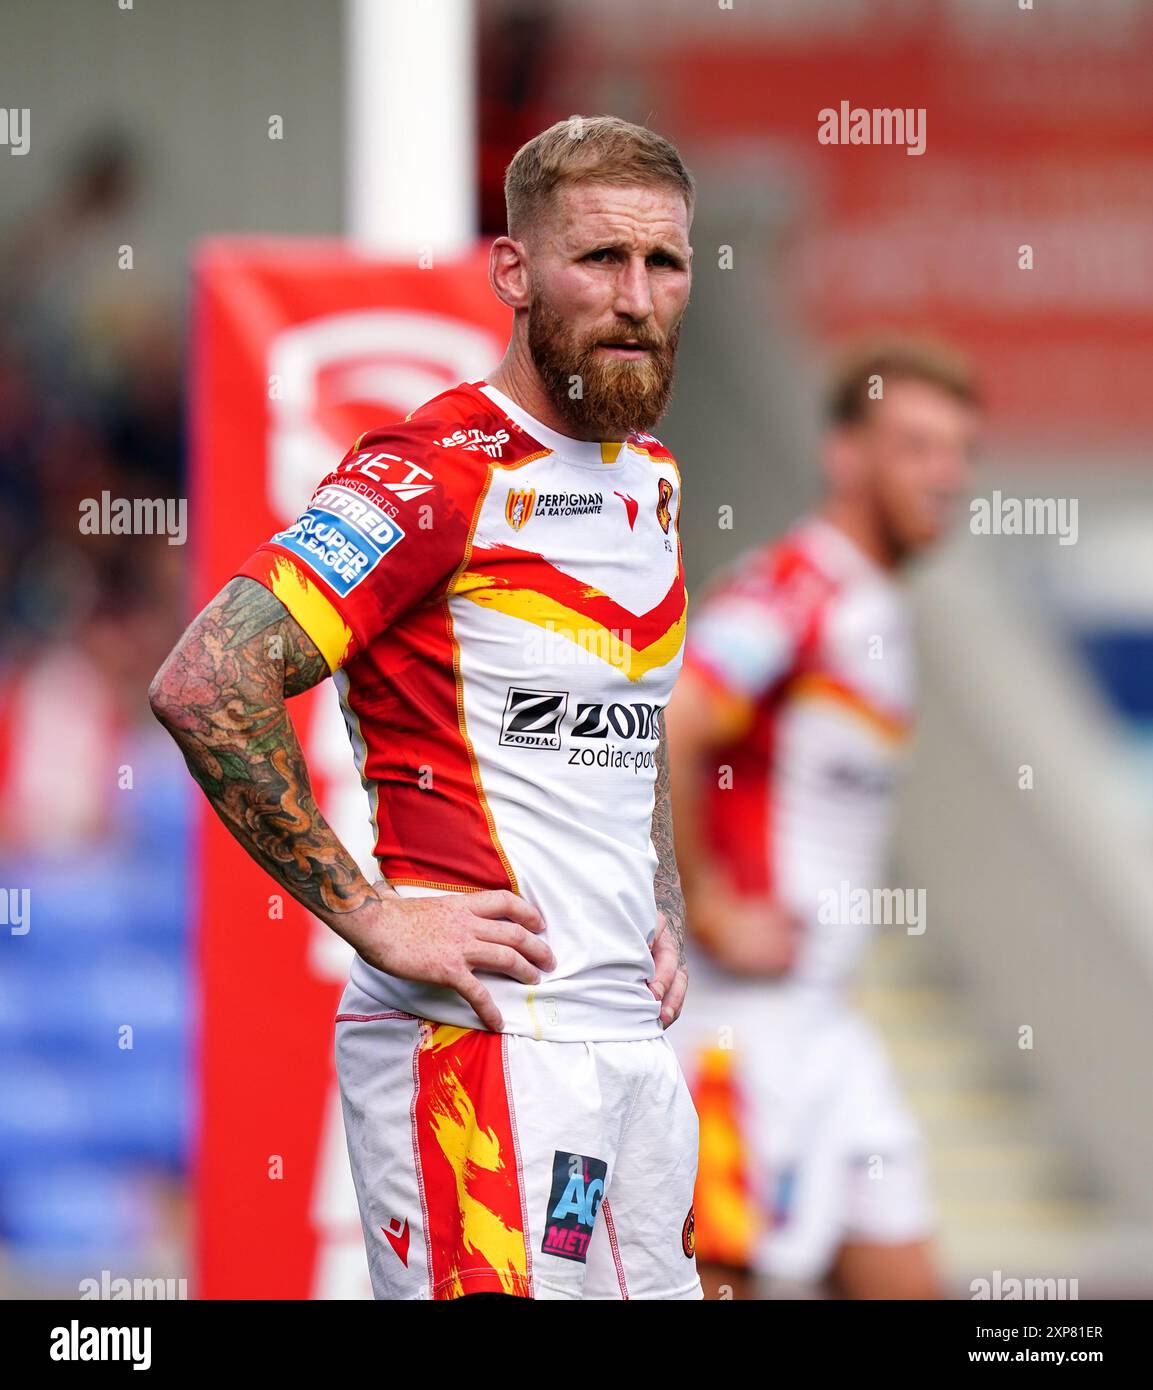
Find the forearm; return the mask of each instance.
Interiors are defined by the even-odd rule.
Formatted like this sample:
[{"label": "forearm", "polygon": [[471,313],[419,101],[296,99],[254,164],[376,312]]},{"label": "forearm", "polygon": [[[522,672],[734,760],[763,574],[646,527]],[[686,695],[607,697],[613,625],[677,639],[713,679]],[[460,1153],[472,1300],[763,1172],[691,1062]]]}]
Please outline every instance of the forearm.
[{"label": "forearm", "polygon": [[718,744],[711,724],[708,705],[689,687],[674,694],[674,704],[669,721],[670,798],[676,829],[676,854],[686,905],[686,925],[689,933],[714,953],[718,948],[717,931],[728,931],[727,912],[717,906],[728,898],[728,875],[706,831],[706,809],[709,802],[707,779],[718,774]]},{"label": "forearm", "polygon": [[656,904],[677,941],[680,961],[685,962],[684,944],[686,915],[673,831],[673,808],[668,751],[662,716],[660,736],[656,756],[656,774],[652,837],[658,860],[654,884]]},{"label": "forearm", "polygon": [[285,733],[279,755],[268,759],[255,758],[241,746],[229,746],[222,760],[219,750],[178,728],[170,728],[191,772],[224,825],[247,852],[287,892],[328,925],[339,928],[339,920],[376,898],[373,889],[315,805],[300,744],[291,730]]},{"label": "forearm", "polygon": [[273,596],[251,580],[233,580],[200,616],[157,674],[150,693],[153,710],[177,742],[192,775],[229,831],[261,867],[293,897],[337,931],[376,894],[316,806],[303,752],[288,713],[286,696],[314,685],[329,674],[323,659]]},{"label": "forearm", "polygon": [[676,828],[676,852],[682,887],[690,899],[699,884],[707,880],[710,873],[711,852],[704,834],[700,808],[702,803],[701,770],[697,757],[688,755],[681,756],[678,751],[674,766],[670,758],[670,800]]},{"label": "forearm", "polygon": [[716,883],[720,870],[717,856],[706,832],[705,809],[709,803],[706,779],[719,773],[716,745],[709,730],[706,710],[684,698],[684,692],[677,691],[682,698],[669,719],[668,747],[671,807],[676,829],[676,854],[683,890],[691,909],[701,894],[708,894]]}]

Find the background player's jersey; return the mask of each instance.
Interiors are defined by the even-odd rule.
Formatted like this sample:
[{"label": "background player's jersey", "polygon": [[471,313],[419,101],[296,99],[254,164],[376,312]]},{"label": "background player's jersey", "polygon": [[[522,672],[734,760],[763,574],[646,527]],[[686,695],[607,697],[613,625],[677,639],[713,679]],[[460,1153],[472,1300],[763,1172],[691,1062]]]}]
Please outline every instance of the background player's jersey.
[{"label": "background player's jersey", "polygon": [[[270,587],[314,640],[335,673],[357,762],[369,797],[382,873],[403,895],[508,887],[539,908],[558,965],[535,989],[496,974],[483,977],[504,1017],[505,1031],[560,1040],[616,1040],[660,1035],[659,1005],[647,987],[656,917],[651,827],[659,717],[679,669],[686,604],[678,534],[679,474],[670,454],[652,436],[633,434],[623,445],[577,442],[545,428],[493,387],[462,384],[425,404],[404,423],[367,433],[320,485],[300,519],[257,551],[241,572]],[[352,979],[382,1006],[461,1026],[482,1026],[471,1008],[453,991],[402,981],[355,958]]]},{"label": "background player's jersey", "polygon": [[731,767],[731,788],[722,777],[707,776],[704,823],[715,851],[741,893],[773,896],[802,919],[802,942],[793,980],[823,984],[841,982],[852,972],[869,934],[868,915],[852,891],[884,887],[898,768],[912,713],[912,654],[907,610],[899,586],[838,529],[819,518],[800,523],[779,542],[744,556],[700,604],[689,632],[685,660],[710,686],[728,730],[728,744],[716,751],[716,764]]}]

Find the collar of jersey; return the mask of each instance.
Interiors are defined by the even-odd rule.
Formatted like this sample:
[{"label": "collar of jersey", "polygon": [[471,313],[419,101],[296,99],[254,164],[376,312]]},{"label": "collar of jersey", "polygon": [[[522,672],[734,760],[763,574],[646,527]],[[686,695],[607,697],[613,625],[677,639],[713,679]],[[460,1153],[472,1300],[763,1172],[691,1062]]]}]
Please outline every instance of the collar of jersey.
[{"label": "collar of jersey", "polygon": [[801,523],[801,529],[825,556],[830,566],[834,567],[842,578],[868,578],[883,585],[896,587],[896,578],[881,566],[846,533],[820,514],[812,514]]},{"label": "collar of jersey", "polygon": [[491,401],[520,429],[566,462],[593,469],[599,472],[615,472],[621,470],[626,462],[628,446],[627,441],[621,443],[615,462],[607,463],[602,456],[601,442],[578,440],[552,430],[540,422],[499,389],[484,381],[475,383],[475,387]]}]

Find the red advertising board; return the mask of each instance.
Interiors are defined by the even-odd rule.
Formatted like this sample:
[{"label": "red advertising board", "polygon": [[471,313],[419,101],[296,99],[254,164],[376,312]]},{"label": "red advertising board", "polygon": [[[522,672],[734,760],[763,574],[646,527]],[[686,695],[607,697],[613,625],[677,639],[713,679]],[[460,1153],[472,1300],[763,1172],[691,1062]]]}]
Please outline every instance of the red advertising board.
[{"label": "red advertising board", "polygon": [[[732,27],[719,20],[684,41],[640,42],[637,81],[650,83],[710,174],[731,162],[730,178],[752,175],[775,211],[776,257],[767,269],[801,325],[819,342],[852,338],[882,328],[930,333],[952,339],[972,354],[982,374],[994,432],[1004,442],[1022,443],[1039,462],[1063,450],[1095,459],[1104,449],[1142,459],[1153,420],[1153,194],[1152,7],[1130,0],[1063,1],[1019,7],[1013,0],[779,0],[736,44]],[[920,145],[827,142],[827,112],[898,111],[915,118]]]},{"label": "red advertising board", "polygon": [[[192,400],[196,605],[206,603],[256,546],[301,511],[315,485],[363,429],[399,418],[448,386],[484,375],[503,353],[510,319],[488,288],[485,254],[430,268],[368,260],[339,242],[233,239],[210,242],[196,260]],[[370,1296],[363,1244],[343,1139],[333,1060],[333,1019],[348,966],[347,948],[257,869],[204,805],[195,849],[200,867],[198,903],[198,1105],[195,1164],[196,1296],[207,1298],[337,1298]],[[329,682],[291,705],[322,810],[363,866],[371,871],[367,807]]]}]

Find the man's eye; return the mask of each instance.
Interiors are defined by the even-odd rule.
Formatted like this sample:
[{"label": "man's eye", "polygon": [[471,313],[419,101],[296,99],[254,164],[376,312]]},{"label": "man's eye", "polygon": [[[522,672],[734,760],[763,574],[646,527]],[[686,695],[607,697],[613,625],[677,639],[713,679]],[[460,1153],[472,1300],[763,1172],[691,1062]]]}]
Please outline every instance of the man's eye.
[{"label": "man's eye", "polygon": [[611,258],[614,252],[609,248],[602,248],[588,253],[584,259],[588,260],[603,261]]}]

